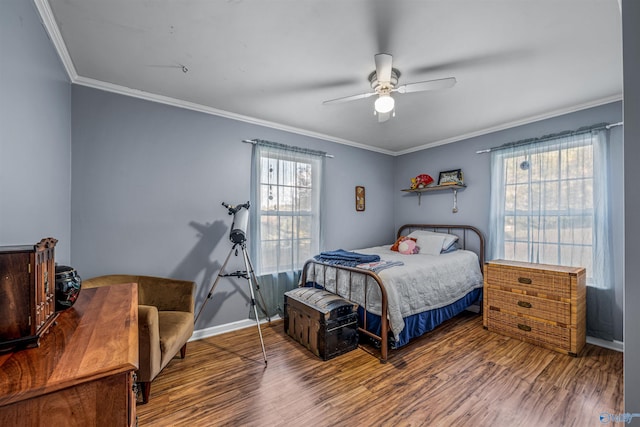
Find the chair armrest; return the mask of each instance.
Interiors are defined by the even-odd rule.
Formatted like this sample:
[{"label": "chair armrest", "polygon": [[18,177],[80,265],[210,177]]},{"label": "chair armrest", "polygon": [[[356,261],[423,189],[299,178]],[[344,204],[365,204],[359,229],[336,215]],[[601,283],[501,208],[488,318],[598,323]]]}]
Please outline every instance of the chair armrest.
[{"label": "chair armrest", "polygon": [[175,311],[194,312],[195,296],[196,284],[191,281],[145,276],[138,276],[139,304],[156,306],[159,311]]},{"label": "chair armrest", "polygon": [[162,357],[160,345],[158,309],[154,306],[142,305],[138,305],[138,312],[139,360],[138,381],[147,382],[151,381],[161,371],[161,361]]}]

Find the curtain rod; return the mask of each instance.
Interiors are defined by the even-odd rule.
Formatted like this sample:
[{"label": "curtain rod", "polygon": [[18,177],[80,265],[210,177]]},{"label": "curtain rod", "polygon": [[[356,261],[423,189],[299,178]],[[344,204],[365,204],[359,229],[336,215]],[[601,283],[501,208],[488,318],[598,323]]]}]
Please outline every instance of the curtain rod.
[{"label": "curtain rod", "polygon": [[287,145],[275,142],[257,139],[248,140],[250,139],[245,139],[241,141],[244,143],[249,143],[255,145],[259,143],[263,143],[281,147],[286,149],[290,149],[292,151],[304,152],[324,156],[330,158],[334,158],[334,155],[330,154],[320,151],[297,147]]},{"label": "curtain rod", "polygon": [[554,134],[546,135],[539,138],[530,138],[504,144],[500,146],[490,148],[482,150],[476,151],[476,154],[482,154],[504,149],[546,141],[558,138],[577,135],[601,129],[605,129],[609,130],[610,128],[623,125],[623,122],[613,123],[614,124],[601,123],[594,125],[577,129],[578,130],[561,132]]}]

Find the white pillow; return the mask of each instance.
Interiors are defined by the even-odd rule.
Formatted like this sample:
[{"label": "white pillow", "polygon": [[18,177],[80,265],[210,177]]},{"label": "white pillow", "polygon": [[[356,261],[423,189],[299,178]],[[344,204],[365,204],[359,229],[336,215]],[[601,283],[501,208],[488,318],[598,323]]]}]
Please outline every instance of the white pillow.
[{"label": "white pillow", "polygon": [[424,230],[415,230],[408,235],[408,237],[412,237],[418,239],[418,246],[422,247],[419,242],[420,236],[427,236],[432,235],[441,236],[444,238],[441,250],[447,250],[458,240],[458,236],[452,234],[442,233]]},{"label": "white pillow", "polygon": [[437,235],[422,235],[417,238],[417,246],[420,248],[419,253],[421,254],[434,255],[438,255],[441,253],[445,237]]}]

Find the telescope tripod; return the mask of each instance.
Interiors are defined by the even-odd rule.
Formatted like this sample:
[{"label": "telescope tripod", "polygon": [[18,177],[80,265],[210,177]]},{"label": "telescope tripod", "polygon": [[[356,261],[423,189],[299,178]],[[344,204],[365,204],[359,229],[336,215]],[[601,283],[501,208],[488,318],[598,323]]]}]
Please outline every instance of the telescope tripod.
[{"label": "telescope tripod", "polygon": [[[247,279],[250,292],[250,302],[254,311],[257,326],[260,339],[265,366],[267,365],[267,360],[265,348],[260,326],[256,302],[253,288],[255,287],[261,301],[260,309],[267,315],[267,319],[270,323],[270,317],[266,311],[264,299],[260,291],[259,285],[251,262],[246,249],[246,241],[235,243],[229,253],[220,270],[216,279],[212,285],[207,296],[196,317],[195,321],[196,323],[203,310],[207,302],[211,297],[219,281],[223,277],[237,277]],[[224,272],[227,264],[234,250],[237,257],[238,253],[238,246],[240,246],[245,267],[244,271],[239,270],[232,273],[225,274]]]}]

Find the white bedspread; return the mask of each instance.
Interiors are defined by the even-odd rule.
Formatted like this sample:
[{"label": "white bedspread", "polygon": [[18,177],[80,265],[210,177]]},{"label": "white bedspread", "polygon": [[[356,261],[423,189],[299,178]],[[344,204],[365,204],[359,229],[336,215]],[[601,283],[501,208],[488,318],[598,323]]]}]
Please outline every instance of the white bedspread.
[{"label": "white bedspread", "polygon": [[[421,254],[405,255],[390,250],[390,245],[371,248],[354,250],[354,252],[379,255],[381,260],[402,261],[404,265],[386,269],[378,273],[386,288],[388,300],[388,316],[391,329],[396,337],[404,328],[404,317],[451,304],[472,290],[483,286],[483,279],[479,265],[478,257],[473,251],[459,250],[448,254],[430,255]],[[349,276],[347,272],[340,272],[336,281],[336,268],[326,268],[326,279],[323,268],[308,272],[308,279],[323,284],[330,292],[335,290],[337,280],[339,294],[360,305],[365,305],[365,298],[368,311],[381,316],[381,297],[378,287],[370,277],[366,297],[364,294],[364,279],[358,275],[353,275],[351,279],[351,288],[349,292]]]}]

